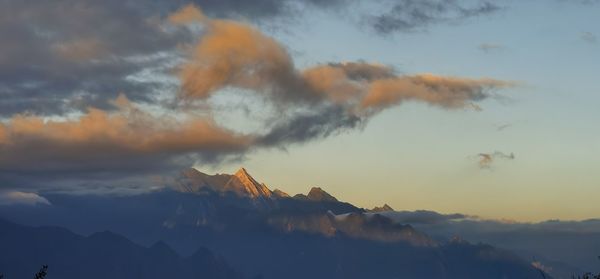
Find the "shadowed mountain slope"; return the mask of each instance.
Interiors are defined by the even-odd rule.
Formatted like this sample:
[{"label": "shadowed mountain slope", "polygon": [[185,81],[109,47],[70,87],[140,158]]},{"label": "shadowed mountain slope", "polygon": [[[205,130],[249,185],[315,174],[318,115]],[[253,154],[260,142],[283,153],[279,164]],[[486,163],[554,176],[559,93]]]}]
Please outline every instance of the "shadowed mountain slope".
[{"label": "shadowed mountain slope", "polygon": [[108,231],[101,232],[85,237],[73,233],[65,229],[53,227],[41,227],[37,228],[24,226],[5,221],[0,219],[0,272],[8,278],[27,278],[43,264],[49,265],[49,279],[54,278],[72,279],[85,278],[143,279],[152,278],[209,278],[220,279],[241,278],[224,261],[205,248],[200,248],[191,257],[183,258],[163,242],[158,242],[149,248],[143,247],[132,242],[124,237]]}]

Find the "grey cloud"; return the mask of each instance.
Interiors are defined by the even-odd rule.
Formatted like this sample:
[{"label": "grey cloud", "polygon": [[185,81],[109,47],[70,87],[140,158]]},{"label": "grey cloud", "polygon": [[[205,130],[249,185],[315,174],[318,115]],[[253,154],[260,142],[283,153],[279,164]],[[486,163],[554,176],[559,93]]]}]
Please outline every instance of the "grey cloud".
[{"label": "grey cloud", "polygon": [[[257,0],[253,1],[241,0],[192,0],[191,2],[201,7],[211,16],[224,17],[242,17],[254,19],[266,19],[281,16],[293,16],[294,13],[299,13],[298,5],[303,5],[316,8],[336,8],[352,2],[355,0]],[[190,3],[190,1],[181,0],[183,1],[175,1],[181,6]]]},{"label": "grey cloud", "polygon": [[422,1],[412,0],[397,0],[391,10],[382,14],[369,17],[368,21],[378,33],[385,34],[396,32],[403,32],[418,31],[433,24],[449,22],[459,22],[466,19],[483,15],[491,14],[500,10],[501,7],[489,1],[480,1],[473,5],[465,4],[457,0],[426,0]]},{"label": "grey cloud", "polygon": [[297,114],[285,119],[277,124],[265,135],[259,138],[257,143],[264,146],[284,146],[288,144],[301,143],[317,139],[324,138],[341,131],[353,129],[365,121],[358,116],[350,114],[342,107],[332,106],[334,107],[327,107],[311,112]]},{"label": "grey cloud", "polygon": [[34,1],[30,0],[8,0],[0,2],[0,36],[3,42],[0,46],[0,117],[23,112],[32,112],[37,114],[50,115],[72,110],[71,102],[78,100],[97,107],[107,107],[107,100],[113,99],[121,92],[125,92],[133,100],[150,100],[149,91],[160,85],[153,81],[142,82],[126,79],[131,76],[152,65],[164,63],[161,59],[138,61],[131,58],[149,56],[166,51],[172,51],[178,44],[192,38],[186,30],[167,30],[161,25],[157,14],[147,5],[136,5],[132,2],[112,0],[103,1],[81,0]]}]

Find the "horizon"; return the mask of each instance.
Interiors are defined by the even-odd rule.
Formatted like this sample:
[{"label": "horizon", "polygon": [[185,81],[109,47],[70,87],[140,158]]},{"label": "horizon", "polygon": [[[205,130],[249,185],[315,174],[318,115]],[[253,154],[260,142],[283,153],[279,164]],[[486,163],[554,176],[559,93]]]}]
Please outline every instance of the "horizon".
[{"label": "horizon", "polygon": [[[242,169],[244,169],[255,179],[260,183],[264,183],[270,190],[280,190],[292,196],[299,194],[306,194],[314,187],[322,188],[323,190],[344,202],[348,202],[364,209],[371,209],[385,205],[389,205],[396,211],[407,211],[411,212],[418,211],[432,211],[443,214],[463,214],[469,217],[466,220],[491,221],[511,223],[532,224],[557,221],[563,222],[576,221],[574,222],[595,221],[600,220],[600,218],[596,217],[577,219],[565,219],[555,218],[532,220],[519,220],[504,216],[496,217],[483,216],[469,213],[470,212],[448,211],[442,211],[429,208],[405,208],[384,200],[370,204],[365,205],[359,200],[349,200],[344,198],[343,192],[339,193],[331,191],[326,185],[317,185],[309,184],[299,191],[290,191],[284,186],[275,186],[260,177],[253,175],[251,170],[244,166],[229,168],[234,171],[220,171],[214,172],[206,171],[193,167],[196,170],[205,174],[210,175],[229,174],[231,175]],[[170,186],[164,186],[168,188]]]}]

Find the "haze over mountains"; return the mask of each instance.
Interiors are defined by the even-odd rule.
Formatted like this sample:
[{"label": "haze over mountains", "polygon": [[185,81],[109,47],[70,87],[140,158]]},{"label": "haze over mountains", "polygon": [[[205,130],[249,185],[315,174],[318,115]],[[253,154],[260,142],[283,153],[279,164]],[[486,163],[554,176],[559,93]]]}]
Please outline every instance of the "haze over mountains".
[{"label": "haze over mountains", "polygon": [[[471,244],[463,240],[434,238],[408,224],[395,221],[383,214],[393,212],[388,205],[369,212],[351,204],[339,201],[321,188],[315,187],[306,194],[291,196],[281,191],[272,190],[252,177],[243,167],[233,175],[227,174],[208,175],[193,169],[184,170],[172,187],[138,195],[125,196],[45,194],[48,204],[35,206],[12,205],[0,207],[0,217],[28,225],[59,226],[90,237],[81,237],[69,232],[48,236],[48,242],[56,242],[51,238],[72,238],[64,248],[37,246],[38,241],[28,244],[27,240],[52,228],[30,228],[3,222],[12,232],[25,231],[33,232],[28,234],[4,234],[5,241],[18,241],[19,247],[36,253],[32,265],[40,264],[57,253],[71,254],[72,249],[81,249],[101,236],[110,235],[109,239],[118,240],[106,246],[105,255],[121,254],[128,249],[135,250],[136,260],[140,262],[138,272],[155,272],[149,266],[160,265],[163,273],[174,267],[183,268],[180,274],[199,274],[200,270],[187,267],[200,250],[213,252],[220,256],[206,256],[211,262],[222,256],[225,262],[221,266],[212,278],[234,278],[229,276],[276,278],[539,278],[541,272],[527,260],[520,258],[514,253],[484,244]],[[145,254],[155,253],[157,241],[161,251],[171,264],[162,266]],[[97,257],[90,255],[98,265],[113,266],[114,262],[105,262],[113,257]],[[110,278],[127,278],[132,274],[116,268]],[[20,267],[14,271],[12,265],[1,266],[16,275],[28,268]],[[68,279],[75,275],[63,269],[59,274]],[[67,268],[58,257],[54,269]],[[8,254],[6,262],[17,261]],[[96,233],[109,230],[113,233]],[[63,262],[71,261],[68,256]]]}]

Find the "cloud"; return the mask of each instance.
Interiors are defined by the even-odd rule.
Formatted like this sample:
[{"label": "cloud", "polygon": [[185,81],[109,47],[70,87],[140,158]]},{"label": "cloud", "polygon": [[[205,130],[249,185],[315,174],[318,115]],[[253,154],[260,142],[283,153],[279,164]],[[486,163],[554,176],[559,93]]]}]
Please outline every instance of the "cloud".
[{"label": "cloud", "polygon": [[598,40],[596,35],[590,32],[582,32],[580,36],[582,40],[583,40],[588,43],[593,44],[595,44]]},{"label": "cloud", "polygon": [[[108,101],[114,99],[119,92],[126,92],[131,100],[151,102],[154,90],[162,85],[156,80],[142,80],[129,78],[151,67],[165,67],[164,53],[176,50],[177,45],[193,38],[187,30],[165,28],[152,5],[136,5],[141,3],[134,1],[60,0],[49,2],[9,0],[0,2],[0,36],[3,42],[0,46],[0,88],[0,118],[17,113],[29,112],[37,114],[50,115],[76,110],[84,110],[86,106],[92,105],[106,109],[110,108]],[[85,103],[78,107],[72,105],[78,102]]]},{"label": "cloud", "polygon": [[[252,26],[231,20],[209,18],[195,5],[189,5],[154,23],[178,35],[194,29],[200,30],[197,42],[184,38],[178,46],[180,63],[173,72],[178,80],[176,89],[163,92],[169,106],[149,105],[145,101],[120,95],[116,98],[105,99],[105,106],[87,106],[78,114],[55,113],[51,118],[29,113],[15,113],[0,123],[0,180],[9,181],[13,185],[31,184],[41,188],[48,179],[72,179],[97,188],[93,183],[81,182],[87,179],[116,179],[122,184],[136,186],[129,177],[153,174],[159,175],[198,163],[215,163],[241,158],[259,148],[285,148],[291,144],[301,144],[365,126],[370,118],[385,109],[408,102],[420,102],[446,109],[457,109],[479,107],[475,103],[494,95],[496,90],[512,86],[512,83],[488,78],[477,79],[439,76],[428,74],[403,75],[397,73],[393,67],[368,62],[325,63],[304,69],[297,68],[284,46]],[[228,90],[237,90],[241,95],[258,96],[264,101],[260,109],[270,105],[275,109],[267,118],[261,119],[255,129],[242,132],[226,128],[224,124],[214,120],[219,114],[230,114],[229,110],[214,105],[211,101]],[[70,50],[63,54],[71,59],[87,59],[94,55],[111,55],[115,49],[105,43],[111,40],[89,40],[59,46]],[[99,76],[92,81],[102,84],[113,81]],[[70,103],[66,106],[72,109],[74,104]]]},{"label": "cloud", "polygon": [[[137,108],[122,95],[118,100],[120,106],[117,111],[111,112],[90,108],[87,113],[74,120],[59,121],[45,120],[36,116],[18,115],[11,118],[9,122],[0,125],[0,170],[7,172],[38,171],[43,172],[61,171],[84,172],[102,171],[109,168],[121,171],[134,171],[138,169],[153,169],[153,165],[158,163],[161,168],[172,164],[177,165],[178,160],[191,154],[200,160],[209,161],[232,152],[240,152],[248,148],[252,139],[219,127],[208,118],[198,118],[190,117],[184,120],[178,120],[167,115],[155,116]],[[188,165],[193,162],[184,160]]]},{"label": "cloud", "polygon": [[0,206],[13,205],[27,205],[31,206],[36,205],[50,205],[50,202],[45,198],[35,193],[22,192],[18,191],[0,191]]},{"label": "cloud", "polygon": [[472,107],[472,103],[488,98],[494,90],[512,86],[513,83],[491,79],[473,79],[437,76],[431,74],[409,75],[399,75],[389,66],[364,62],[332,63],[324,64],[301,70],[296,68],[291,58],[283,46],[252,27],[228,20],[209,20],[205,35],[190,52],[188,61],[182,65],[179,74],[182,84],[181,98],[188,101],[206,100],[227,88],[235,88],[247,90],[248,94],[260,94],[280,108],[281,116],[271,127],[265,127],[269,132],[264,135],[259,143],[277,146],[285,142],[302,142],[318,137],[331,134],[340,129],[356,127],[381,110],[409,101],[415,101],[450,109]]},{"label": "cloud", "polygon": [[491,14],[499,11],[501,7],[490,1],[478,1],[475,5],[464,4],[457,0],[426,0],[422,1],[406,0],[397,0],[392,8],[387,12],[377,15],[369,17],[367,20],[378,33],[383,34],[387,34],[395,32],[405,32],[418,31],[434,24],[459,22],[471,18],[483,15]]},{"label": "cloud", "polygon": [[493,153],[480,153],[478,154],[479,160],[478,164],[480,168],[485,169],[490,169],[495,161],[499,159],[508,160],[513,160],[515,159],[515,155],[513,153],[507,154],[497,151]]},{"label": "cloud", "polygon": [[405,224],[439,224],[446,223],[452,221],[458,221],[472,218],[472,216],[467,215],[458,213],[450,214],[444,214],[433,211],[425,210],[419,210],[415,211],[396,211],[377,213],[373,214],[381,214],[386,216],[398,223]]}]

